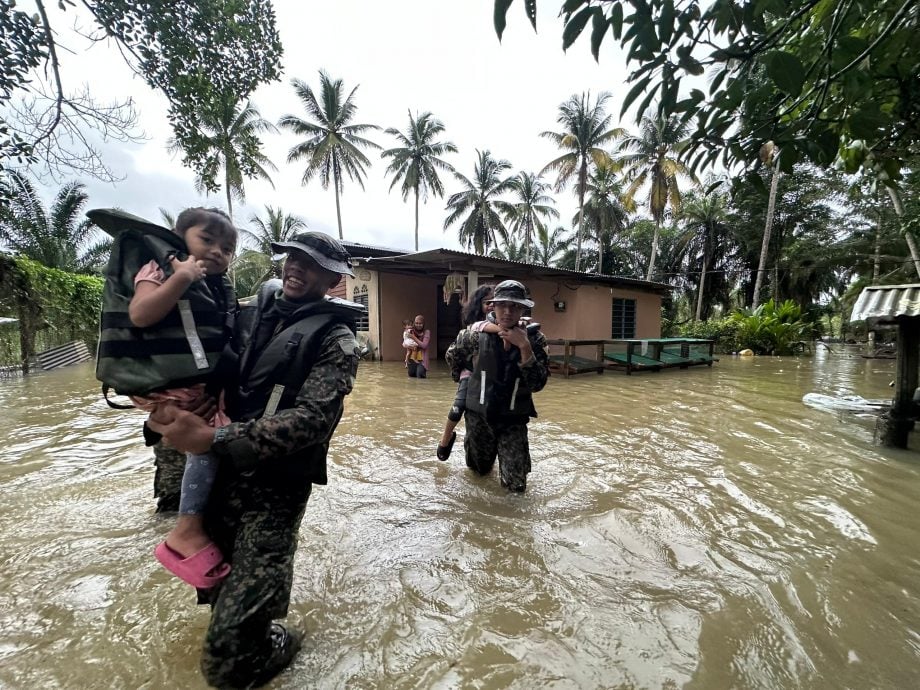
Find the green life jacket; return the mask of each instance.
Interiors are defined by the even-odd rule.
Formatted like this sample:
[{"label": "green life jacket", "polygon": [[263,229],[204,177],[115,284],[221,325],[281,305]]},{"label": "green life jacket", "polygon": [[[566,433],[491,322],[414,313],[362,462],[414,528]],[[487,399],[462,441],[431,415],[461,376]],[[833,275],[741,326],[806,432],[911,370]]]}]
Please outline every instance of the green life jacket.
[{"label": "green life jacket", "polygon": [[495,334],[480,332],[478,353],[473,356],[473,372],[469,379],[467,391],[466,405],[467,409],[485,416],[487,420],[526,423],[530,417],[537,417],[530,390],[521,384],[522,379],[519,366],[520,358],[520,351],[517,347],[505,352],[503,341]]},{"label": "green life jacket", "polygon": [[119,394],[144,396],[159,389],[183,387],[212,379],[219,364],[223,369],[229,359],[234,360],[230,347],[236,310],[236,298],[227,275],[209,277],[191,284],[173,310],[157,324],[142,329],[133,325],[129,316],[129,306],[134,293],[134,279],[139,270],[153,259],[168,277],[173,274],[170,258],[187,259],[188,251],[183,238],[165,228],[115,209],[97,209],[88,212],[87,216],[114,239],[105,276],[95,377],[103,383],[104,396],[110,388]]},{"label": "green life jacket", "polygon": [[366,307],[343,299],[329,297],[304,304],[287,317],[279,328],[277,321],[269,316],[278,294],[279,281],[270,281],[262,287],[256,306],[245,309],[240,318],[247,331],[239,336],[247,345],[241,357],[239,398],[231,403],[230,415],[235,420],[249,420],[294,407],[298,395],[311,370],[325,335],[336,325],[344,325],[354,334],[356,318],[366,313]]}]

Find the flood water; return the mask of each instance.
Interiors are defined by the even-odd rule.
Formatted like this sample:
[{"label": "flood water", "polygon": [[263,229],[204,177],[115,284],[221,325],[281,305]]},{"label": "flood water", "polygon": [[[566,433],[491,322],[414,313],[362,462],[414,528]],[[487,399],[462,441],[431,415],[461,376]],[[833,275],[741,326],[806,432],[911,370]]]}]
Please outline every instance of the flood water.
[{"label": "flood water", "polygon": [[[533,466],[526,495],[508,495],[495,474],[479,479],[465,469],[460,440],[447,464],[435,460],[434,449],[455,388],[442,365],[426,380],[407,380],[401,363],[363,363],[332,448],[329,486],[314,489],[301,532],[290,617],[309,632],[302,652],[273,688],[917,688],[920,663],[920,454],[876,447],[871,420],[847,419],[802,405],[805,392],[891,397],[894,362],[819,352],[814,358],[724,358],[714,366],[625,376],[621,371],[552,379],[535,400],[541,416],[530,425]],[[192,590],[158,566],[151,552],[173,521],[154,515],[152,462],[139,437],[141,413],[111,411],[101,401],[90,365],[0,382],[0,688],[204,688],[196,663],[209,612],[195,605]]]}]

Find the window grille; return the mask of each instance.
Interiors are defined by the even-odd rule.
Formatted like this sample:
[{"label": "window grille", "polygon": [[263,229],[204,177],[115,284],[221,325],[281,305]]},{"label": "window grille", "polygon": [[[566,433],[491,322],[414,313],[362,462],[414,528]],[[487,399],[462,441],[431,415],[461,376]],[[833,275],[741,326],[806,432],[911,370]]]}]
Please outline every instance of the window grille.
[{"label": "window grille", "polygon": [[[366,284],[362,284],[360,288],[356,285],[353,290],[353,301],[366,307],[369,307],[369,302],[368,289]],[[369,331],[369,315],[366,313],[356,320],[356,330],[361,331]]]},{"label": "window grille", "polygon": [[636,299],[614,298],[612,302],[612,331],[611,338],[616,339],[631,339],[635,338],[636,326]]}]

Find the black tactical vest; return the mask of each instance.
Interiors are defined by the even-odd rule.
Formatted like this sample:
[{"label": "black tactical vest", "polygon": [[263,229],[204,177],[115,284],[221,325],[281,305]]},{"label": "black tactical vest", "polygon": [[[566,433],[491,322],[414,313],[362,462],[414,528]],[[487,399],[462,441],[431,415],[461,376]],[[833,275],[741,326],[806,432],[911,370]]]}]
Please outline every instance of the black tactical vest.
[{"label": "black tactical vest", "polygon": [[306,303],[280,322],[271,312],[278,295],[277,284],[264,286],[253,314],[243,313],[242,318],[248,331],[239,338],[247,344],[241,358],[239,398],[232,404],[231,417],[236,421],[255,419],[295,405],[297,395],[309,374],[325,335],[336,325],[346,325],[354,334],[356,318],[365,313],[366,307],[342,299],[326,297],[322,300]]},{"label": "black tactical vest", "polygon": [[505,352],[503,341],[495,334],[479,332],[479,351],[473,358],[473,372],[469,379],[466,403],[467,408],[486,417],[488,421],[526,422],[528,418],[537,416],[530,391],[523,384],[519,367],[520,351],[517,347]]}]

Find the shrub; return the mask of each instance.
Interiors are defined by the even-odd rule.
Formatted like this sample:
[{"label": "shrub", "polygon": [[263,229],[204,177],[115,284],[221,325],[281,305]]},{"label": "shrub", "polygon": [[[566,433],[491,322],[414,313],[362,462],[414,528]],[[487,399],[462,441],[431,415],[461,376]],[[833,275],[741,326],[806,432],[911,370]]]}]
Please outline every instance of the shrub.
[{"label": "shrub", "polygon": [[83,340],[93,350],[97,341],[103,282],[102,277],[71,273],[47,267],[25,258],[0,255],[0,315],[18,319],[18,328],[5,327],[1,334],[0,355],[6,358],[0,365],[9,365],[17,362],[27,371],[29,359],[37,352],[73,340]]},{"label": "shrub", "polygon": [[728,318],[706,320],[682,324],[676,328],[676,337],[710,339],[715,341],[715,350],[722,353],[733,352],[738,349],[736,335],[737,325]]},{"label": "shrub", "polygon": [[796,351],[795,345],[809,334],[811,325],[803,318],[801,308],[789,299],[778,306],[771,299],[754,310],[742,310],[732,313],[728,319],[736,325],[736,338],[739,349],[749,348],[757,354],[789,355]]}]

